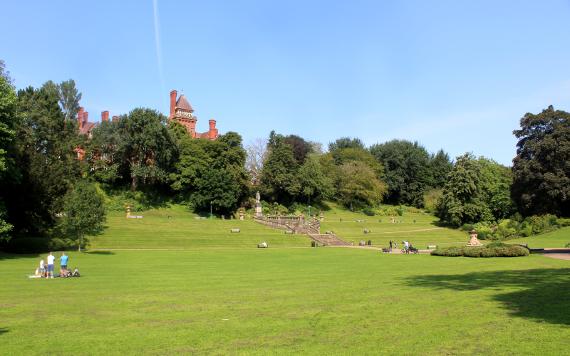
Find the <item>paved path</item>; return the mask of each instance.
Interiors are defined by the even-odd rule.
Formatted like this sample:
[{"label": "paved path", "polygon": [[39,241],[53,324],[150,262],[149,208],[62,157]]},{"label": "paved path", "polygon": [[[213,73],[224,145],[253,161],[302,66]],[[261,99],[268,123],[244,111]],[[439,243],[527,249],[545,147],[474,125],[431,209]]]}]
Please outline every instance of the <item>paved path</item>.
[{"label": "paved path", "polygon": [[543,255],[550,258],[565,260],[570,260],[570,253],[548,253]]},{"label": "paved path", "polygon": [[412,230],[402,231],[401,230],[395,231],[378,231],[375,233],[382,234],[391,234],[404,233],[421,232],[438,230],[442,230],[444,228],[437,227],[435,228],[429,228]]}]

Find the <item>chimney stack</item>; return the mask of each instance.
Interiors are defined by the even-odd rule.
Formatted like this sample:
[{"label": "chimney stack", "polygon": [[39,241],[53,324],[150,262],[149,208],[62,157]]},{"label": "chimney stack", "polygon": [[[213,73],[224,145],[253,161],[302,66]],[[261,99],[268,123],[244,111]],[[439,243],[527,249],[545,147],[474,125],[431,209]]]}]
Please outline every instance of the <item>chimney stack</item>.
[{"label": "chimney stack", "polygon": [[88,112],[85,111],[83,114],[83,125],[85,125],[88,121]]},{"label": "chimney stack", "polygon": [[170,93],[170,114],[169,118],[170,118],[174,117],[175,111],[176,102],[177,96],[177,92],[176,90],[172,90]]},{"label": "chimney stack", "polygon": [[79,128],[81,130],[83,126],[83,120],[84,108],[82,107],[80,107],[78,112],[77,117]]},{"label": "chimney stack", "polygon": [[218,136],[218,131],[216,128],[216,120],[212,119],[209,120],[209,125],[208,138],[211,140],[215,140]]},{"label": "chimney stack", "polygon": [[109,111],[103,111],[101,114],[101,122],[108,122],[109,120]]}]

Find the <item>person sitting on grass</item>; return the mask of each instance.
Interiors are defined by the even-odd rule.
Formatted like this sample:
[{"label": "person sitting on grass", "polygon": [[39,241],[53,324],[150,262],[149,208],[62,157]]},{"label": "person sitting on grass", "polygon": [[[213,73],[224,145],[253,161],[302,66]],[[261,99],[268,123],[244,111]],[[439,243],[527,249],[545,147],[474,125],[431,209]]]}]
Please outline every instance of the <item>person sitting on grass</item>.
[{"label": "person sitting on grass", "polygon": [[39,269],[38,267],[39,273],[42,278],[45,277],[45,272],[46,274],[45,268],[45,264],[43,258],[41,261],[40,259]]}]

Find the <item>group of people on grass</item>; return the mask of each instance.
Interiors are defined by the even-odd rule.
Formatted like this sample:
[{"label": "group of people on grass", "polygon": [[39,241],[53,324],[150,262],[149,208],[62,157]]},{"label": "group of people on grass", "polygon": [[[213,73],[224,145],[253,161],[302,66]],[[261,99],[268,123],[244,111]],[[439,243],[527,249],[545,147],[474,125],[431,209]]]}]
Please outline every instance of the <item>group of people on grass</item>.
[{"label": "group of people on grass", "polygon": [[[402,253],[408,254],[411,252],[409,251],[414,251],[415,249],[409,241],[405,240],[406,241],[402,241],[403,249],[402,248]],[[397,249],[397,242],[395,241],[390,240],[389,243],[389,252],[392,252],[393,249]]]},{"label": "group of people on grass", "polygon": [[80,277],[79,271],[77,267],[72,271],[68,267],[69,256],[68,256],[63,252],[59,259],[60,267],[60,273],[54,275],[55,265],[55,260],[56,258],[51,251],[44,262],[44,258],[40,260],[39,267],[35,271],[34,278],[43,278],[66,277]]}]

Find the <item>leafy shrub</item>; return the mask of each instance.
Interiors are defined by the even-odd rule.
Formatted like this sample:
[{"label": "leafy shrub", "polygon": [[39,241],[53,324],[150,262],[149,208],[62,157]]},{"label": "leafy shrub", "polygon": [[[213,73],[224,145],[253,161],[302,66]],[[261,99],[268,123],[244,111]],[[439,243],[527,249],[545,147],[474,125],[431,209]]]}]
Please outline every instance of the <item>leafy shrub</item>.
[{"label": "leafy shrub", "polygon": [[425,210],[431,213],[433,213],[436,211],[437,205],[438,200],[440,199],[443,193],[442,189],[433,189],[424,193],[424,206]]},{"label": "leafy shrub", "polygon": [[432,251],[430,255],[439,256],[454,257],[458,257],[463,256],[463,248],[461,247],[449,247],[445,248],[438,248]]},{"label": "leafy shrub", "polygon": [[481,257],[485,258],[492,257],[510,257],[529,256],[529,250],[521,246],[504,244],[499,242],[493,243],[486,246],[478,247],[450,247],[438,249],[431,252],[431,254],[437,256],[456,257],[460,256],[471,257]]},{"label": "leafy shrub", "polygon": [[485,245],[485,247],[489,248],[506,247],[511,245],[502,242],[496,241],[490,243]]},{"label": "leafy shrub", "polygon": [[377,212],[378,215],[387,216],[394,216],[398,214],[393,206],[384,206],[380,208],[379,209]]},{"label": "leafy shrub", "polygon": [[404,208],[402,206],[398,206],[396,209],[396,214],[397,212],[398,216],[403,216],[404,212]]},{"label": "leafy shrub", "polygon": [[570,248],[570,243],[568,243],[564,246],[567,248]]},{"label": "leafy shrub", "polygon": [[539,216],[533,216],[527,217],[523,222],[523,226],[526,222],[527,226],[531,226],[532,234],[539,234],[550,230],[557,226],[557,220],[556,216],[549,214]]},{"label": "leafy shrub", "polygon": [[375,215],[375,211],[371,208],[369,207],[365,207],[367,208],[362,209],[362,211],[365,215],[369,216],[373,216]]},{"label": "leafy shrub", "polygon": [[570,218],[558,218],[557,221],[557,225],[561,227],[566,227],[570,226]]}]

